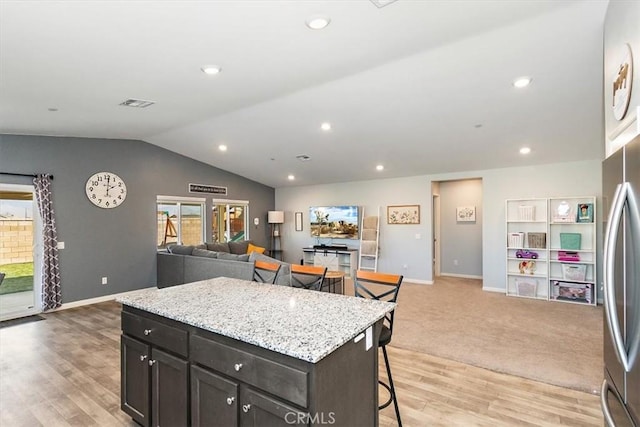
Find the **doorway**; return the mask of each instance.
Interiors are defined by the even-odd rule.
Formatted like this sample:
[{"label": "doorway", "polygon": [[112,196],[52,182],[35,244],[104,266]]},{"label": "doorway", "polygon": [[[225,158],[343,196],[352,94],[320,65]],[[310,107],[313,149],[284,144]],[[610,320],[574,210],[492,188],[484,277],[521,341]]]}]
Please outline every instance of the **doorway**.
[{"label": "doorway", "polygon": [[42,262],[42,243],[41,224],[37,210],[35,199],[34,187],[30,185],[0,184],[0,247],[4,250],[0,251],[0,320],[5,320],[28,316],[41,312],[41,279],[40,274]]}]

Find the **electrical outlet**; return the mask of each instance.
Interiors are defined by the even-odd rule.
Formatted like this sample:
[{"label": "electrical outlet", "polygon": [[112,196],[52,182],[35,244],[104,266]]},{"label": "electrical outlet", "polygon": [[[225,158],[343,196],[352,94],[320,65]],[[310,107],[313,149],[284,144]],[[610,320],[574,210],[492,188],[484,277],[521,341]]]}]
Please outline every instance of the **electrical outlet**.
[{"label": "electrical outlet", "polygon": [[454,258],[453,263],[456,267],[458,265],[458,261],[459,260],[455,259]]},{"label": "electrical outlet", "polygon": [[60,249],[65,249],[65,242],[63,241],[59,241],[61,242],[57,242],[57,248]]},{"label": "electrical outlet", "polygon": [[106,285],[108,282],[108,278],[106,277],[102,277],[101,281],[102,283],[102,285]]},{"label": "electrical outlet", "polygon": [[406,269],[408,268],[408,264],[403,264],[403,268]]}]

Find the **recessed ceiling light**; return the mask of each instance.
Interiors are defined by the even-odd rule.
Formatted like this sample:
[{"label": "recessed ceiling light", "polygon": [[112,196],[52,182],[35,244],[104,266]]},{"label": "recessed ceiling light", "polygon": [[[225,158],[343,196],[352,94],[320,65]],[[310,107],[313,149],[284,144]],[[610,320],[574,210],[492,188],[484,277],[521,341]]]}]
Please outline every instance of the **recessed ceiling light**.
[{"label": "recessed ceiling light", "polygon": [[219,150],[224,152],[227,151],[227,146],[223,144],[220,144],[218,147]]},{"label": "recessed ceiling light", "polygon": [[325,122],[321,124],[321,129],[324,131],[330,131],[331,129],[331,124],[327,122]]},{"label": "recessed ceiling light", "polygon": [[288,180],[290,180],[291,181],[295,179],[295,176],[293,174],[289,174],[288,176]]},{"label": "recessed ceiling light", "polygon": [[211,75],[215,75],[220,73],[221,71],[221,67],[216,65],[206,65],[201,68],[201,70],[206,74]]},{"label": "recessed ceiling light", "polygon": [[528,147],[522,147],[519,151],[520,153],[525,155],[530,153],[531,151],[532,150]]},{"label": "recessed ceiling light", "polygon": [[384,166],[380,164],[376,166],[376,170],[379,171],[380,171],[384,170]]},{"label": "recessed ceiling light", "polygon": [[513,81],[513,86],[517,88],[523,88],[527,86],[532,82],[532,78],[530,77],[519,77]]},{"label": "recessed ceiling light", "polygon": [[318,30],[323,29],[328,26],[331,20],[327,17],[323,16],[312,16],[305,21],[306,26],[311,29],[314,30]]}]

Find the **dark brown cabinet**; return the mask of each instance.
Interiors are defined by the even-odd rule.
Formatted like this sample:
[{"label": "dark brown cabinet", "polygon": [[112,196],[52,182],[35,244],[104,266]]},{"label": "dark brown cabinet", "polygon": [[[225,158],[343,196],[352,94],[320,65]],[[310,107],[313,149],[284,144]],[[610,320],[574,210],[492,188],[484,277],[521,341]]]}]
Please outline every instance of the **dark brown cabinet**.
[{"label": "dark brown cabinet", "polygon": [[[329,424],[336,426],[377,425],[377,352],[375,347],[365,348],[362,340],[350,340],[318,362],[312,363],[272,351],[124,305],[122,316],[121,361],[121,408],[143,427],[218,426],[317,426]],[[377,340],[380,326],[380,320],[372,328],[372,340]]]}]

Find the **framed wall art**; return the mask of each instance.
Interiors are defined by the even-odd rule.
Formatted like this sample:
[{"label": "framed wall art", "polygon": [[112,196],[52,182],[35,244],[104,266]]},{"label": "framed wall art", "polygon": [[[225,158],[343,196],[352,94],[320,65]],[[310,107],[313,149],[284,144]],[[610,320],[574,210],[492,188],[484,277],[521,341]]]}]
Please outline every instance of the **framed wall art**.
[{"label": "framed wall art", "polygon": [[387,206],[387,224],[420,224],[420,205],[402,205],[400,206]]},{"label": "framed wall art", "polygon": [[462,207],[456,207],[456,218],[457,222],[476,222],[476,206],[464,206]]},{"label": "framed wall art", "polygon": [[303,213],[301,212],[295,212],[295,231],[303,231]]}]

